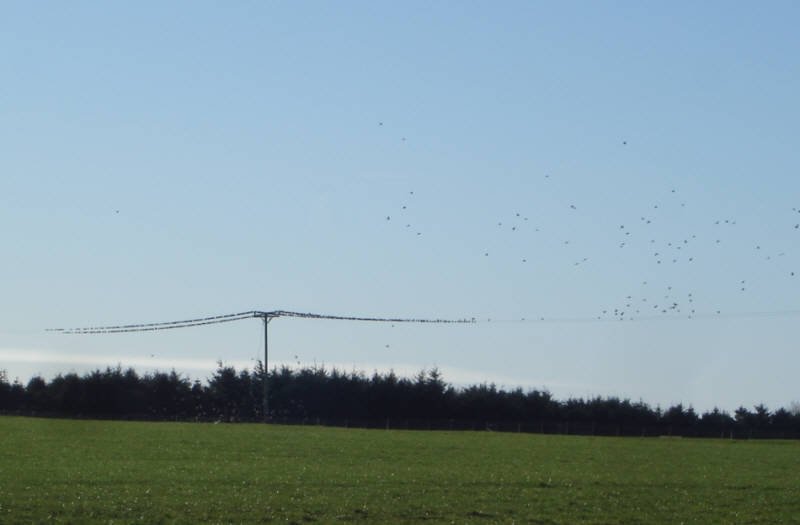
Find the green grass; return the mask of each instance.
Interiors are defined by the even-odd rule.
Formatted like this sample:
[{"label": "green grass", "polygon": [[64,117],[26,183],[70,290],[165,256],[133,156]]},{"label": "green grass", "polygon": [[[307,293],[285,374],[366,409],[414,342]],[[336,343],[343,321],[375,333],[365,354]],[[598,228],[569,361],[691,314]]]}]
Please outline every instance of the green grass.
[{"label": "green grass", "polygon": [[393,431],[284,426],[77,421],[0,417],[0,524],[59,523],[291,523],[343,521],[408,523],[422,521],[457,523],[614,524],[667,523],[800,523],[800,442],[614,438],[493,433]]}]

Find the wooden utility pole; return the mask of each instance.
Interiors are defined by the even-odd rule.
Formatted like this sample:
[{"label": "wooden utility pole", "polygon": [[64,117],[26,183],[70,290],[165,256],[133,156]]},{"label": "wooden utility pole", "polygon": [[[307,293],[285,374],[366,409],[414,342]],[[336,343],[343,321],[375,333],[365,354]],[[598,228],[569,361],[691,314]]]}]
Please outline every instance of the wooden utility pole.
[{"label": "wooden utility pole", "polygon": [[264,384],[263,399],[263,407],[264,421],[268,422],[270,418],[269,411],[269,404],[268,400],[269,392],[268,376],[269,372],[268,363],[268,326],[269,322],[273,317],[266,313],[265,312],[262,317],[264,325],[264,375],[263,380]]}]

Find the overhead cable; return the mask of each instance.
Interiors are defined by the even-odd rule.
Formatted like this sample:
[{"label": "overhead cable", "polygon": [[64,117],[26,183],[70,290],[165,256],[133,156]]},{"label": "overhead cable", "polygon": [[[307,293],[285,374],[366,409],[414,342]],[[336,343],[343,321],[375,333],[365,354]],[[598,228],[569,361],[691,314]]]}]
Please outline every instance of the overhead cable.
[{"label": "overhead cable", "polygon": [[287,317],[336,320],[405,323],[474,323],[476,319],[460,319],[456,320],[442,319],[402,318],[390,318],[347,316],[343,316],[275,310],[276,311],[251,311],[178,321],[86,327],[76,328],[56,328],[46,329],[46,331],[68,334],[102,334],[156,331],[224,323],[255,317],[271,319],[277,317]]},{"label": "overhead cable", "polygon": [[228,314],[187,320],[152,323],[133,324],[106,326],[98,326],[75,328],[58,328],[46,329],[46,331],[57,332],[67,334],[121,333],[128,332],[154,331],[224,323],[255,317],[257,312],[252,311],[233,314]]}]

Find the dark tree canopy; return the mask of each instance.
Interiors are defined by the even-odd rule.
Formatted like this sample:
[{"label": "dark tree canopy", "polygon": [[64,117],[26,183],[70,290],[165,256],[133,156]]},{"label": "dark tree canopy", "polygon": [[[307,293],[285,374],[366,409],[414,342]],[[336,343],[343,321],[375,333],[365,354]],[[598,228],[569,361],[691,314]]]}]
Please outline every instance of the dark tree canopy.
[{"label": "dark tree canopy", "polygon": [[498,389],[493,383],[456,388],[446,383],[439,369],[423,370],[410,379],[398,377],[394,372],[366,374],[319,367],[293,369],[286,367],[274,368],[266,375],[262,363],[257,363],[253,371],[235,369],[220,363],[205,383],[189,379],[174,371],[139,374],[132,368],[110,367],[80,376],[74,373],[60,374],[49,381],[37,376],[22,385],[19,381],[9,382],[6,371],[0,370],[0,411],[5,413],[73,417],[95,417],[129,419],[254,421],[263,420],[264,378],[268,378],[270,420],[292,423],[313,421],[328,424],[392,425],[409,428],[464,428],[613,435],[672,435],[726,437],[800,437],[800,412],[781,408],[773,412],[761,403],[750,410],[741,406],[732,415],[716,408],[699,416],[692,407],[679,404],[663,410],[638,402],[613,397],[573,398],[558,402],[547,390]]}]

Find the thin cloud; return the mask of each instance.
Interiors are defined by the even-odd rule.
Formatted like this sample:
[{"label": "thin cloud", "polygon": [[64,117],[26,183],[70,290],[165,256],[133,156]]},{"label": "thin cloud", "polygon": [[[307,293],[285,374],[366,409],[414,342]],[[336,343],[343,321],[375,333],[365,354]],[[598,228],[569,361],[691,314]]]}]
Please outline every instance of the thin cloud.
[{"label": "thin cloud", "polygon": [[[66,354],[44,350],[7,348],[0,350],[0,362],[7,364],[1,368],[9,368],[9,374],[21,377],[29,377],[40,374],[51,375],[73,371],[86,371],[108,367],[134,368],[142,371],[175,369],[192,377],[204,377],[216,370],[220,361],[226,366],[232,366],[238,370],[253,369],[257,359],[243,360],[232,360],[205,358],[173,358],[165,356],[149,356],[74,354]],[[428,371],[436,367],[441,373],[444,381],[457,387],[464,387],[486,383],[495,384],[499,388],[511,389],[516,388],[556,389],[560,391],[583,391],[592,388],[588,385],[517,378],[456,367],[432,364],[424,366],[406,363],[352,362],[304,362],[276,360],[269,363],[270,368],[287,366],[294,369],[320,367],[329,371],[335,369],[340,371],[361,373],[369,375],[375,372],[385,374],[393,371],[398,377],[413,378],[421,371]]]},{"label": "thin cloud", "polygon": [[[218,360],[212,359],[194,359],[159,357],[94,355],[90,354],[65,354],[38,350],[22,349],[0,349],[0,361],[7,363],[14,363],[24,365],[34,365],[41,364],[46,365],[50,368],[61,365],[84,368],[93,368],[111,366],[116,366],[152,369],[179,369],[211,371],[217,368]],[[234,360],[236,361],[221,360],[225,365],[240,368],[251,368],[255,361]]]}]

